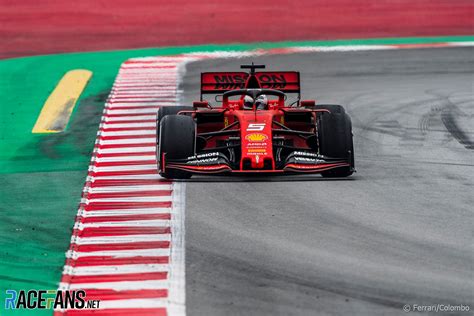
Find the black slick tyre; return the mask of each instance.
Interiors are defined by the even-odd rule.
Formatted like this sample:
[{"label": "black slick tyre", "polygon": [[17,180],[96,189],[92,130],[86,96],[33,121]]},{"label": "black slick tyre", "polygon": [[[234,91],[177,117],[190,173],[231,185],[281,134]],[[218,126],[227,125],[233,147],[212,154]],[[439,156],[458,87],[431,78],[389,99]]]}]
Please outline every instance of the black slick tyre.
[{"label": "black slick tyre", "polygon": [[331,113],[324,112],[319,113],[318,128],[318,132],[319,150],[321,154],[330,157],[341,158],[350,157],[350,167],[343,167],[322,172],[322,177],[346,177],[351,175],[354,170],[354,152],[351,120],[349,116],[341,105],[316,105],[314,109],[324,109],[330,111]]},{"label": "black slick tyre", "polygon": [[[159,164],[160,175],[169,179],[186,179],[190,178],[192,174],[188,172],[180,170],[166,169],[166,159],[184,159],[195,154],[196,130],[196,124],[190,116],[182,115],[166,115],[161,119],[159,129],[159,134],[157,156],[157,160]],[[162,158],[165,153],[164,171],[162,167],[163,163]]]}]

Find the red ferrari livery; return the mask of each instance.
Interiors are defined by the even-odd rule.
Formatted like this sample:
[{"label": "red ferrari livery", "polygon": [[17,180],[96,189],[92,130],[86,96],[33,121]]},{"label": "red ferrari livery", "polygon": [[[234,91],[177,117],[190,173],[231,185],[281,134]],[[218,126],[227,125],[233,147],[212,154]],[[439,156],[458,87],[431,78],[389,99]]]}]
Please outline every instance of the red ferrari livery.
[{"label": "red ferrari livery", "polygon": [[[351,120],[341,105],[318,104],[313,100],[300,101],[300,74],[294,71],[277,72],[255,71],[265,68],[265,65],[241,65],[242,69],[250,69],[249,73],[243,72],[207,72],[201,74],[201,100],[193,102],[193,106],[173,106],[160,108],[157,117],[157,150],[158,172],[165,178],[184,179],[189,178],[194,174],[236,174],[267,173],[276,174],[319,173],[326,177],[345,177],[354,173],[354,156]],[[214,99],[222,103],[220,106],[214,106],[202,97],[214,94]],[[295,95],[295,102],[287,102],[289,95]]]}]

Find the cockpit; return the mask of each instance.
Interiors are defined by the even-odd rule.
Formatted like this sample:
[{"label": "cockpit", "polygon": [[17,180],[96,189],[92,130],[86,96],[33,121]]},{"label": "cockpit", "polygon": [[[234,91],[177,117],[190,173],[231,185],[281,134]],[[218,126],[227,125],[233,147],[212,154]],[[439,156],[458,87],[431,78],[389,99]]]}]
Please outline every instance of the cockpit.
[{"label": "cockpit", "polygon": [[273,108],[284,107],[284,103],[286,98],[286,94],[278,90],[268,89],[241,89],[237,90],[233,90],[223,93],[223,107],[234,108],[245,110],[267,110]]}]

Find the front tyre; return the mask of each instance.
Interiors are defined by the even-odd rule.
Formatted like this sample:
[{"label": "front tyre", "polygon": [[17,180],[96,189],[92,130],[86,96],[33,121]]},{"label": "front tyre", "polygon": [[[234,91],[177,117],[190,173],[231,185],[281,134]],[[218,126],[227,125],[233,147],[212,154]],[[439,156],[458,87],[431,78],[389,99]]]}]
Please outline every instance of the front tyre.
[{"label": "front tyre", "polygon": [[330,111],[331,113],[324,112],[320,113],[318,123],[318,131],[319,149],[321,154],[330,157],[350,157],[350,167],[343,167],[322,172],[322,177],[346,177],[351,175],[354,170],[354,152],[351,119],[342,106],[338,105],[316,105],[315,109],[324,109]]},{"label": "front tyre", "polygon": [[156,127],[157,125],[157,143],[158,145],[159,136],[160,124],[163,118],[168,115],[177,115],[179,112],[184,111],[190,111],[194,110],[194,108],[189,106],[163,106],[158,109],[157,114]]},{"label": "front tyre", "polygon": [[[196,129],[196,124],[190,116],[180,115],[167,115],[160,121],[157,159],[159,166],[160,175],[165,178],[170,179],[189,179],[192,174],[188,172],[180,170],[166,169],[166,159],[185,159],[191,156],[195,155]],[[165,154],[165,170],[162,169],[163,163],[163,154]]]}]

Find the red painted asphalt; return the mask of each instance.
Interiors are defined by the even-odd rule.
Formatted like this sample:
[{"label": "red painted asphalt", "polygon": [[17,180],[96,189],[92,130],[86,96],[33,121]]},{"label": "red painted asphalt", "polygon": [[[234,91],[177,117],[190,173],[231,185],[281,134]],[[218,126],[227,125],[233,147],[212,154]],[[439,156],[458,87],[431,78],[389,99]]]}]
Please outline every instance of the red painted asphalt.
[{"label": "red painted asphalt", "polygon": [[267,1],[261,0],[248,0],[231,2],[216,0],[209,1],[129,0],[86,0],[73,2],[60,0],[41,1],[33,0],[0,0],[0,58],[63,52],[86,51],[196,44],[299,40],[445,35],[467,35],[473,33],[473,0],[393,0],[389,1],[371,0],[304,0],[300,1],[282,0]]}]

